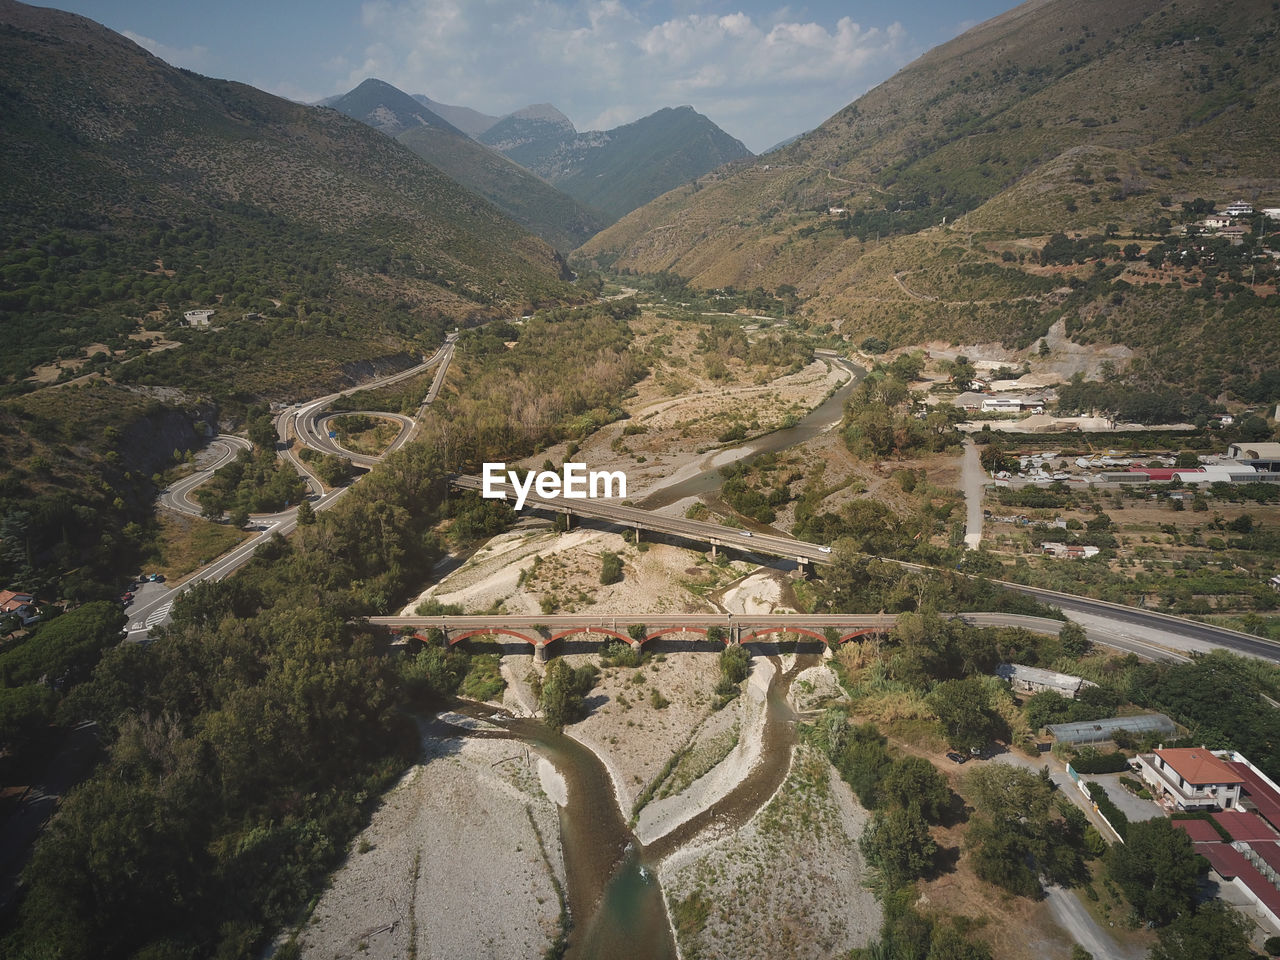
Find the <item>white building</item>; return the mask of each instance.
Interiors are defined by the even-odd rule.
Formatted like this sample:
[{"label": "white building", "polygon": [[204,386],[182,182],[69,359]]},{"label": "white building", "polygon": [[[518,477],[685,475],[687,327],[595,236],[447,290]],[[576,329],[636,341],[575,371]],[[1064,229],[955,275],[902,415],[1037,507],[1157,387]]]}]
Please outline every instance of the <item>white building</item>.
[{"label": "white building", "polygon": [[1229,204],[1225,211],[1228,216],[1245,216],[1253,214],[1253,208],[1251,203],[1240,199]]},{"label": "white building", "polygon": [[1244,779],[1223,760],[1205,748],[1177,748],[1173,749],[1159,749],[1150,754],[1142,754],[1138,756],[1140,774],[1156,798],[1181,810],[1213,809],[1230,810],[1237,805]]},{"label": "white building", "polygon": [[188,325],[194,327],[208,327],[210,322],[211,317],[215,311],[210,309],[204,309],[202,310],[192,310],[184,313],[184,318]]}]

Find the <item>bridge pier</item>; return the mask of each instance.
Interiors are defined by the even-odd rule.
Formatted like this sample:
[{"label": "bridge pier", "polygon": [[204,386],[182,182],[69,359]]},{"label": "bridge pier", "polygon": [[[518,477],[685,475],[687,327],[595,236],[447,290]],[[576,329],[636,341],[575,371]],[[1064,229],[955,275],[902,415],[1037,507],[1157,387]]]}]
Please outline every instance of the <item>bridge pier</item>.
[{"label": "bridge pier", "polygon": [[638,545],[641,541],[641,528],[638,524],[634,527],[635,535],[635,544]]},{"label": "bridge pier", "polygon": [[546,653],[547,641],[540,639],[534,643],[534,662],[540,664],[545,664],[546,660]]},{"label": "bridge pier", "polygon": [[710,555],[713,560],[717,559],[717,545],[715,541],[711,541],[711,551]]}]

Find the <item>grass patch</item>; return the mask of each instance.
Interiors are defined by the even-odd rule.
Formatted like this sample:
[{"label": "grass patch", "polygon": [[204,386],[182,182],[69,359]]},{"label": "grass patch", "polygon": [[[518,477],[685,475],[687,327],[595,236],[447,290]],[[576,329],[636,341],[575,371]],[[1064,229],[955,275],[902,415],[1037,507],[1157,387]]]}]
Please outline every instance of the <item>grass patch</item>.
[{"label": "grass patch", "polygon": [[229,525],[189,516],[162,512],[159,516],[159,535],[152,552],[144,566],[162,572],[168,579],[179,579],[208,564],[254,534],[236,529]]},{"label": "grass patch", "polygon": [[700,890],[694,890],[689,896],[681,900],[671,899],[672,919],[677,940],[681,948],[682,955],[687,958],[694,958],[700,955],[691,941],[700,935],[705,927],[710,915],[712,904],[710,900],[704,896]]}]

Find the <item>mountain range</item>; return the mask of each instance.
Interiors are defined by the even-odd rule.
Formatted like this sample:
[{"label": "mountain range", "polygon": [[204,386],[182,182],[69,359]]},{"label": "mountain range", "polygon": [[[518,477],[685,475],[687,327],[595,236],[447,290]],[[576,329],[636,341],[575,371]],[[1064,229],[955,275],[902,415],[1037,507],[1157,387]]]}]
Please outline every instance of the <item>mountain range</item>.
[{"label": "mountain range", "polygon": [[[402,351],[425,331],[471,315],[522,310],[545,299],[572,296],[563,262],[553,249],[403,146],[338,112],[295,104],[247,86],[173,68],[129,40],[81,16],[0,0],[0,109],[5,135],[0,141],[0,317],[13,345],[0,370],[12,383],[38,363],[94,342],[115,343],[120,314],[171,316],[191,307],[218,307],[226,318],[250,311],[264,340],[239,377],[243,386],[254,367],[287,348],[276,389],[289,389],[292,376],[314,388],[319,367],[306,367],[303,356],[336,370],[339,364]],[[304,351],[279,345],[281,324],[311,325]],[[140,359],[135,370],[169,362],[159,355]]]},{"label": "mountain range", "polygon": [[[368,78],[349,93],[325,101],[325,105],[375,128],[399,142],[462,185],[492,203],[519,224],[563,252],[574,249],[609,223],[612,219],[560,191],[499,152],[485,146],[432,110],[426,97],[413,97],[382,81]],[[454,117],[467,122],[466,108],[452,108]]]},{"label": "mountain range", "polygon": [[[752,157],[746,147],[689,106],[662,109],[631,124],[605,131],[578,132],[569,119],[551,104],[531,105],[497,119],[467,108],[438,104],[422,94],[411,96],[384,82],[370,78],[348,93],[321,102],[407,143],[414,150],[554,244],[575,236],[575,247],[603,226],[670,190],[728,163]],[[573,199],[557,212],[549,202],[553,197],[524,181],[514,182],[511,172],[457,140],[461,135],[492,149]],[[519,204],[528,195],[539,216]]]},{"label": "mountain range", "polygon": [[[1089,299],[1078,293],[1065,310],[1061,293],[1071,276],[1029,260],[1055,235],[1129,238],[1144,254],[1196,198],[1216,199],[1220,207],[1237,198],[1280,207],[1280,178],[1272,147],[1280,135],[1280,11],[1268,0],[1228,3],[1217,0],[1137,0],[1119,6],[1106,0],[1031,0],[932,50],[801,138],[755,160],[715,171],[636,210],[585,244],[578,254],[587,264],[646,272],[671,271],[704,288],[794,285],[808,301],[807,314],[858,339],[871,333],[895,343],[1000,341],[1024,349],[1054,329],[1085,342],[1120,343],[1146,350],[1179,349],[1194,358],[1197,342],[1246,344],[1249,370],[1276,358],[1275,336],[1261,336],[1255,308],[1224,311],[1218,299],[1191,303],[1179,292],[1178,323],[1171,323],[1172,278],[1144,278],[1136,268]],[[1187,370],[1183,361],[1160,366],[1172,376]]]}]

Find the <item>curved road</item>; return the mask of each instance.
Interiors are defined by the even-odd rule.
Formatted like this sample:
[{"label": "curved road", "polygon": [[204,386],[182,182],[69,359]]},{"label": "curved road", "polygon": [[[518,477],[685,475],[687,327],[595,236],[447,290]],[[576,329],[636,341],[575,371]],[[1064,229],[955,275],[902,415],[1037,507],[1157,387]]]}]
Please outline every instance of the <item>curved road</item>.
[{"label": "curved road", "polygon": [[[242,566],[265,541],[275,535],[287,535],[295,529],[297,508],[293,507],[276,514],[252,517],[259,532],[190,577],[179,586],[152,592],[150,599],[139,600],[130,608],[126,637],[135,641],[144,640],[150,628],[168,622],[173,601],[184,591],[199,582],[220,580]],[[309,483],[313,492],[308,498],[316,511],[326,509],[350,487],[342,487],[323,493],[323,485],[287,447],[288,426],[295,423],[310,431],[316,431],[315,422],[320,410],[340,396],[387,385],[420,373],[438,364],[440,369],[419,411],[419,415],[438,395],[453,354],[457,333],[452,333],[434,355],[415,367],[285,410],[277,419],[277,433],[283,442],[280,451]],[[188,495],[216,470],[234,458],[239,449],[253,446],[248,440],[225,434],[210,443],[223,448],[216,462],[173,485],[161,496],[161,504],[180,512],[200,516],[201,509]],[[364,458],[374,464],[409,441],[416,426],[415,420],[412,427],[403,430],[382,457]],[[338,455],[355,460],[352,454],[335,445]]]},{"label": "curved road", "polygon": [[201,468],[190,475],[170,485],[160,496],[161,505],[177,512],[202,517],[202,508],[200,504],[190,499],[190,494],[198,487],[210,478],[214,472],[232,461],[242,449],[252,449],[252,444],[246,439],[232,435],[221,435],[211,440],[206,450],[219,450],[218,455],[214,462]]}]

